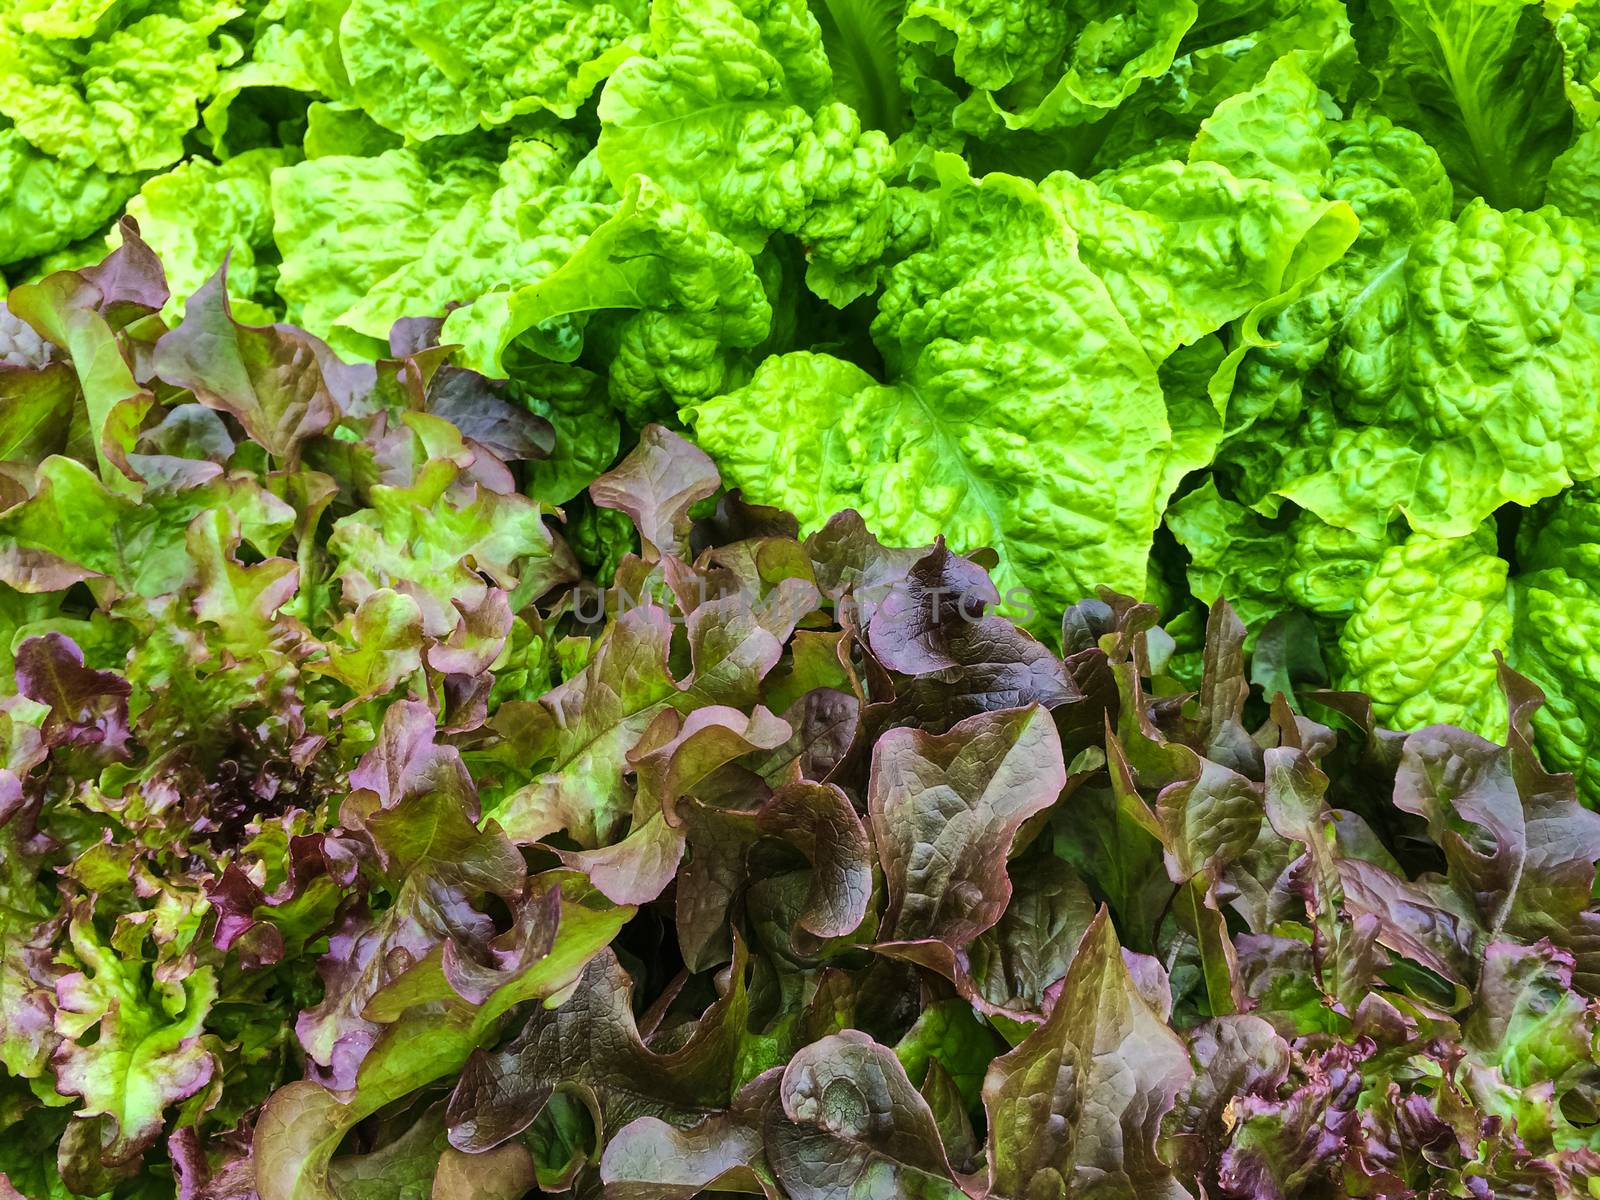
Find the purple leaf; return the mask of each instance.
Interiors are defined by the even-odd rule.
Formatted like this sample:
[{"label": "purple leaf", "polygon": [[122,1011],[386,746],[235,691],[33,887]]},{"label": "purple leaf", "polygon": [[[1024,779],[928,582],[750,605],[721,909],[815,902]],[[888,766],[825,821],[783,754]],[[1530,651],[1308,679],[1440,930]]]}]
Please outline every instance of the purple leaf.
[{"label": "purple leaf", "polygon": [[597,505],[626,512],[638,531],[647,558],[653,562],[666,555],[681,557],[687,552],[691,506],[715,492],[721,480],[710,457],[661,425],[649,425],[641,432],[638,446],[616,467],[592,482],[588,492]]},{"label": "purple leaf", "polygon": [[998,920],[1012,894],[1005,863],[1015,836],[1025,820],[1055,803],[1067,779],[1058,737],[1047,712],[1037,706],[972,716],[943,734],[932,735],[913,729],[890,730],[874,747],[868,801],[873,833],[887,881],[888,901],[882,928],[887,942],[940,942],[953,956]]},{"label": "purple leaf", "polygon": [[1178,1198],[1188,1194],[1157,1154],[1156,1142],[1163,1118],[1194,1071],[1183,1042],[1145,1001],[1129,972],[1107,913],[1103,908],[1085,933],[1049,1017],[1016,1048],[992,1062],[982,1092],[988,1119],[990,1195],[1007,1200],[1028,1200],[1038,1195],[1092,1193]]},{"label": "purple leaf", "polygon": [[226,290],[226,264],[187,301],[183,323],[161,338],[155,349],[155,369],[166,382],[191,390],[200,403],[236,417],[247,433],[281,463],[291,468],[298,464],[302,444],[337,421],[341,408],[324,376],[325,365],[338,374],[342,366],[316,337],[290,326],[251,327],[235,322]]}]

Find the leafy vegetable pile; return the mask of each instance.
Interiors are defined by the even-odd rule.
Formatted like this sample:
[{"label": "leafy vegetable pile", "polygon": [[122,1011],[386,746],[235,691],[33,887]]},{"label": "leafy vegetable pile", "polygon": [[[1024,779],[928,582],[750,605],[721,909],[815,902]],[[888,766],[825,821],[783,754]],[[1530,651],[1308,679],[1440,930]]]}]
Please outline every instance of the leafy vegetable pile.
[{"label": "leafy vegetable pile", "polygon": [[1587,801],[1600,800],[1591,751],[1600,687],[1590,628],[1600,616],[1600,444],[1593,425],[1600,358],[1600,8],[1589,0],[1038,0],[6,0],[0,22],[0,268],[16,283],[98,261],[131,214],[172,280],[168,321],[231,253],[229,289],[242,320],[295,322],[350,359],[377,360],[396,319],[447,316],[441,339],[556,429],[537,498],[567,503],[653,420],[684,429],[752,499],[792,510],[808,533],[848,506],[890,541],[996,548],[995,582],[1035,628],[1100,585],[1156,601],[1170,614],[1177,675],[1195,682],[1205,607],[1226,594],[1253,630],[1292,613],[1299,643],[1315,635],[1331,682],[1370,693],[1379,718],[1403,728],[1443,720],[1492,736],[1506,723],[1492,650],[1547,691],[1535,732],[1549,764],[1575,772]]},{"label": "leafy vegetable pile", "polygon": [[[528,496],[551,477],[552,428],[438,346],[439,320],[402,320],[377,364],[351,366],[302,329],[239,323],[218,273],[167,327],[161,268],[130,222],[104,263],[15,289],[7,312],[0,561],[10,693],[0,704],[0,1195],[289,1200],[491,1196],[856,1198],[1590,1196],[1600,1175],[1600,819],[1533,752],[1538,688],[1501,666],[1507,744],[1447,726],[1388,733],[1365,696],[1295,688],[1298,657],[1280,625],[1247,663],[1244,626],[1225,603],[1210,610],[1196,692],[1171,675],[1177,644],[1151,607],[1106,590],[1065,610],[1061,655],[998,614],[997,554],[885,545],[849,510],[800,540],[795,516],[729,492],[705,452],[656,424],[568,517]],[[623,523],[632,551],[584,540],[584,525]]]},{"label": "leafy vegetable pile", "polygon": [[0,0],[0,829],[0,1196],[311,1200],[571,1193],[618,1200],[749,1192],[791,1197],[1600,1196],[1600,1151],[1600,654],[1600,5],[1579,0]]}]

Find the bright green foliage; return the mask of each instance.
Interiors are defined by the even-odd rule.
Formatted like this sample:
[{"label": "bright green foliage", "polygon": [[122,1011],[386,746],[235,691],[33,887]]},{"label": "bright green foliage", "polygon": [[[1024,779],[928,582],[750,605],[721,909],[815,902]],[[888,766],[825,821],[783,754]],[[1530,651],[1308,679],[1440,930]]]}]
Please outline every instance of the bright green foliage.
[{"label": "bright green foliage", "polygon": [[554,361],[571,360],[582,350],[581,332],[590,314],[606,310],[641,310],[608,332],[614,357],[609,383],[612,401],[638,427],[684,403],[715,395],[741,377],[738,352],[757,345],[768,333],[772,311],[748,254],[706,224],[694,209],[675,202],[647,178],[635,176],[615,214],[597,228],[557,271],[522,287],[489,295],[445,321],[444,336],[463,345],[463,362],[493,375],[502,374],[505,348],[527,331]]},{"label": "bright green foliage", "polygon": [[637,172],[651,175],[672,195],[701,209],[711,224],[754,253],[774,230],[794,235],[808,247],[813,287],[840,305],[869,289],[872,275],[841,277],[873,266],[884,250],[893,216],[884,180],[892,161],[882,133],[863,129],[852,109],[829,99],[831,72],[815,20],[801,0],[659,0],[651,5],[650,57],[637,57],[620,68],[601,96],[599,155],[617,187]]},{"label": "bright green foliage", "polygon": [[[495,301],[489,297],[480,305],[470,303],[486,293],[529,283],[563,266],[587,236],[610,215],[612,195],[592,156],[579,164],[561,142],[530,139],[510,144],[507,160],[499,167],[499,186],[467,196],[456,213],[428,237],[419,254],[373,284],[367,294],[338,318],[338,323],[375,338],[384,338],[396,320],[412,315],[442,313],[450,303],[469,303],[468,314],[455,319],[461,325],[487,320]],[[455,335],[468,345],[482,335],[464,331]]]},{"label": "bright green foliage", "polygon": [[1506,600],[1506,564],[1495,555],[1493,542],[1480,535],[1444,540],[1420,533],[1384,552],[1369,578],[1341,635],[1340,645],[1350,680],[1370,694],[1388,720],[1405,729],[1435,723],[1448,716],[1487,736],[1504,727],[1506,715],[1497,695],[1485,687],[1493,678],[1493,651],[1509,646],[1513,626]]},{"label": "bright green foliage", "polygon": [[76,240],[90,236],[116,214],[137,187],[137,177],[104,173],[92,165],[80,167],[41,152],[13,127],[0,128],[0,177],[7,179],[7,188],[0,202],[0,262],[16,262],[60,249]]},{"label": "bright green foliage", "polygon": [[1024,0],[989,0],[985,3],[951,3],[944,0],[912,0],[901,24],[901,36],[951,57],[955,74],[974,91],[956,110],[956,124],[981,132],[998,118],[1009,128],[1042,130],[1093,123],[1130,98],[1147,80],[1163,75],[1172,65],[1182,40],[1196,21],[1198,9],[1192,0],[1158,3],[1118,0],[1068,7]]},{"label": "bright green foliage", "polygon": [[[194,124],[196,109],[216,88],[220,68],[230,65],[240,54],[239,44],[220,29],[241,10],[222,0],[158,0],[154,3],[96,6],[102,11],[69,19],[53,9],[41,15],[9,7],[0,17],[0,110],[32,145],[67,164],[114,174],[165,168],[184,155],[183,136]],[[56,19],[41,21],[28,18],[42,15]]]},{"label": "bright green foliage", "polygon": [[[1490,733],[1502,719],[1486,688],[1496,650],[1538,678],[1552,698],[1536,724],[1546,751],[1581,774],[1594,700],[1583,632],[1595,573],[1520,550],[1548,520],[1583,525],[1600,459],[1590,402],[1600,387],[1600,9],[1587,0],[1218,0],[1092,0],[558,0],[551,2],[16,0],[0,18],[1,263],[20,311],[52,310],[72,354],[37,376],[0,378],[0,443],[31,453],[80,447],[114,505],[162,398],[105,354],[108,330],[89,295],[36,295],[17,286],[95,261],[124,209],[167,265],[169,323],[228,257],[232,321],[298,323],[348,359],[376,360],[433,329],[555,435],[518,477],[535,503],[567,505],[654,420],[689,429],[749,501],[787,507],[808,531],[848,505],[889,538],[995,550],[999,585],[1044,614],[1107,585],[1179,607],[1177,663],[1197,662],[1198,606],[1229,597],[1254,629],[1304,613],[1331,685],[1366,687],[1382,721],[1451,720]],[[288,464],[327,404],[280,395],[252,432]],[[565,517],[584,562],[613,565],[626,531],[582,500]],[[414,420],[381,433],[456,463],[469,451]],[[349,671],[384,676],[406,659],[408,614],[380,604],[393,655]],[[422,565],[390,533],[385,567],[354,572],[380,592]],[[420,479],[378,480],[382,456],[318,446],[366,482],[412,490]],[[17,550],[13,574],[83,572],[49,551]],[[84,387],[86,425],[63,420],[60,392]],[[117,568],[165,584],[159,555]],[[373,506],[338,499],[334,519]],[[27,509],[39,546],[52,527]]]},{"label": "bright green foliage", "polygon": [[424,139],[505,124],[520,114],[545,110],[569,118],[608,75],[642,45],[647,6],[644,0],[522,0],[511,3],[483,0],[352,0],[340,25],[340,42],[354,99],[382,125],[410,139]]},{"label": "bright green foliage", "polygon": [[[1397,121],[1423,134],[1438,153],[1463,199],[1478,195],[1500,208],[1536,208],[1552,161],[1567,145],[1574,117],[1562,95],[1562,43],[1554,26],[1543,6],[1523,0],[1378,0],[1363,13],[1356,32],[1379,86],[1375,106]],[[1576,76],[1585,76],[1580,57]]]},{"label": "bright green foliage", "polygon": [[[463,146],[458,156],[442,148],[426,151],[398,148],[371,158],[332,156],[310,159],[273,173],[274,239],[282,256],[278,288],[294,321],[340,346],[338,319],[394,272],[424,253],[454,211],[495,188],[496,165]],[[380,343],[355,341],[353,347]]]},{"label": "bright green foliage", "polygon": [[[1237,179],[1215,163],[1167,164],[1092,184],[1060,174],[1034,185],[1004,175],[973,181],[956,159],[941,157],[941,183],[928,244],[891,269],[872,334],[893,374],[885,386],[851,363],[803,353],[765,361],[747,390],[689,408],[686,415],[700,440],[741,487],[789,508],[810,528],[840,507],[854,507],[889,536],[908,543],[944,535],[957,545],[994,545],[1000,552],[1002,590],[1019,585],[1053,609],[1101,582],[1139,591],[1167,477],[1150,469],[1173,445],[1156,367],[1175,349],[1287,289],[1298,251],[1323,256],[1327,219],[1348,226],[1348,213],[1263,182]],[[1171,271],[1150,267],[1150,255],[1170,256]],[[1010,253],[995,261],[997,243]]]}]

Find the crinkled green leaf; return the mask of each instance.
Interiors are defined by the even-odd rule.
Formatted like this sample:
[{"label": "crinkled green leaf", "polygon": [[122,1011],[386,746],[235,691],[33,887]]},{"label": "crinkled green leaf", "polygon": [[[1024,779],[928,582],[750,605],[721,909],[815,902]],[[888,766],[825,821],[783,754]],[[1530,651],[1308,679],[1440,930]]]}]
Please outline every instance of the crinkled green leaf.
[{"label": "crinkled green leaf", "polygon": [[446,321],[444,338],[464,343],[463,363],[492,376],[504,374],[501,357],[512,340],[526,333],[546,356],[565,362],[576,356],[582,343],[563,337],[562,319],[607,309],[636,310],[616,330],[609,385],[612,400],[637,424],[672,413],[674,406],[715,395],[740,376],[741,354],[766,338],[771,318],[771,308],[747,253],[708,226],[696,210],[677,202],[647,178],[635,177],[628,185],[621,207],[554,274],[512,291],[491,293]]},{"label": "crinkled green leaf", "polygon": [[136,176],[103,173],[92,165],[80,167],[38,151],[15,128],[0,129],[0,174],[9,181],[5,199],[0,204],[0,263],[12,263],[56,251],[75,241],[90,236],[115,214],[138,187]]},{"label": "crinkled green leaf", "polygon": [[1384,0],[1367,8],[1357,26],[1357,38],[1380,85],[1376,102],[1381,111],[1425,135],[1448,167],[1460,198],[1481,196],[1500,209],[1538,207],[1552,159],[1565,147],[1572,117],[1562,91],[1562,46],[1540,6],[1516,0]]},{"label": "crinkled green leaf", "polygon": [[841,305],[871,286],[839,275],[873,265],[891,231],[884,178],[892,162],[886,137],[876,130],[863,130],[855,111],[831,99],[831,74],[817,22],[799,0],[757,3],[746,0],[658,0],[650,9],[649,57],[635,57],[617,69],[601,96],[599,158],[619,190],[634,174],[647,174],[674,199],[695,205],[710,225],[753,254],[777,230],[797,236],[807,248],[812,287]]},{"label": "crinkled green leaf", "polygon": [[[1600,471],[1582,408],[1572,398],[1585,392],[1598,328],[1585,285],[1587,229],[1552,211],[1500,213],[1475,200],[1453,223],[1436,223],[1364,286],[1344,312],[1336,372],[1336,410],[1347,423],[1334,426],[1321,456],[1300,475],[1289,474],[1277,490],[1334,524],[1376,534],[1397,510],[1416,528],[1440,537],[1464,537],[1504,503],[1530,504]],[[1527,421],[1530,403],[1539,414],[1537,423]]]},{"label": "crinkled green leaf", "polygon": [[1489,527],[1473,537],[1454,539],[1433,538],[1421,533],[1384,552],[1339,638],[1350,686],[1371,694],[1379,718],[1399,728],[1412,728],[1440,721],[1459,723],[1484,735],[1494,735],[1505,727],[1506,710],[1495,684],[1495,651],[1505,651],[1513,638],[1512,617],[1507,601],[1506,563],[1497,556]]},{"label": "crinkled green leaf", "polygon": [[183,138],[198,122],[198,107],[216,88],[220,68],[229,65],[239,53],[238,44],[217,30],[240,10],[225,0],[192,0],[188,3],[137,5],[120,13],[108,30],[96,25],[92,37],[74,30],[76,37],[62,38],[27,29],[26,13],[8,12],[0,22],[0,111],[14,122],[19,133],[40,150],[80,169],[92,167],[113,175],[162,168],[183,156]]},{"label": "crinkled green leaf", "polygon": [[339,100],[348,94],[349,82],[340,50],[339,28],[350,0],[271,0],[253,13],[254,30],[246,59],[222,72],[217,81],[216,93],[200,114],[217,151],[225,152],[233,120],[232,107],[240,96],[258,89],[281,89]]},{"label": "crinkled green leaf", "polygon": [[[894,378],[885,386],[854,365],[825,356],[798,354],[767,359],[746,390],[687,408],[686,415],[727,476],[757,499],[782,504],[810,526],[837,507],[854,507],[887,537],[908,545],[945,535],[958,550],[993,544],[1002,556],[996,584],[1025,590],[1037,608],[1056,609],[1102,583],[1133,593],[1142,590],[1147,550],[1166,481],[1146,468],[1151,454],[1163,454],[1172,437],[1154,365],[1179,345],[1285,287],[1292,248],[1330,212],[1281,189],[1257,192],[1268,207],[1281,204],[1286,240],[1236,241],[1237,206],[1208,207],[1239,184],[1216,167],[1174,168],[1129,184],[1132,208],[1065,175],[1036,186],[1002,174],[975,183],[954,160],[945,159],[936,244],[894,268],[873,330]],[[1171,243],[1179,229],[1203,228],[1229,263],[1184,253],[1193,271],[1148,294],[1133,258]],[[1265,286],[1223,294],[1219,276],[1238,280],[1235,253],[1270,255],[1261,265]],[[1042,459],[1042,430],[1068,427],[1076,433]],[[998,262],[990,251],[1001,240],[1017,249]],[[1000,349],[1011,336],[1028,352]],[[1091,214],[1079,234],[1080,204]]]},{"label": "crinkled green leaf", "polygon": [[[470,304],[491,291],[521,287],[562,267],[587,237],[611,215],[610,189],[592,158],[573,170],[572,154],[542,138],[512,142],[506,161],[499,168],[499,187],[464,198],[459,210],[422,245],[420,255],[372,284],[366,295],[339,317],[339,323],[373,338],[386,338],[395,321],[403,317],[442,314],[451,303]],[[452,322],[451,339],[474,346],[473,326],[491,315],[496,301],[490,299]]]},{"label": "crinkled green leaf", "polygon": [[[475,196],[490,194],[497,182],[497,166],[463,147],[464,153],[406,148],[391,150],[370,158],[338,155],[312,159],[274,171],[272,183],[273,234],[283,259],[277,287],[289,310],[290,319],[341,348],[337,320],[390,275],[419,257],[453,213]],[[366,348],[371,343],[357,341],[349,348]]]},{"label": "crinkled green leaf", "polygon": [[975,90],[956,112],[959,124],[982,131],[999,118],[1008,128],[1046,130],[1092,123],[1127,100],[1145,81],[1169,70],[1182,40],[1196,20],[1197,6],[1188,0],[1158,4],[1113,0],[1070,8],[1022,0],[974,5],[951,4],[942,0],[912,0],[901,24],[901,36],[953,55],[954,72]]},{"label": "crinkled green leaf", "polygon": [[340,42],[354,97],[379,123],[414,141],[503,124],[520,114],[544,110],[569,118],[602,81],[641,46],[647,6],[639,0],[565,0],[509,3],[475,0],[464,3],[406,3],[395,0],[353,0],[341,24]]}]

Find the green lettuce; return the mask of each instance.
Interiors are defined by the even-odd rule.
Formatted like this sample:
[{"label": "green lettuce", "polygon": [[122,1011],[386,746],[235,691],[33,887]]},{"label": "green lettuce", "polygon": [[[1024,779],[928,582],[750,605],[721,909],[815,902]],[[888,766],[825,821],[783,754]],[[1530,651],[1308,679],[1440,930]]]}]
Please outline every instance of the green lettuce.
[{"label": "green lettuce", "polygon": [[351,0],[340,24],[340,45],[349,74],[351,95],[378,123],[414,141],[504,124],[523,113],[547,111],[569,119],[607,75],[641,46],[648,5],[642,0],[543,0],[500,3],[495,0]]},{"label": "green lettuce", "polygon": [[713,226],[749,253],[760,249],[774,230],[796,235],[807,246],[811,287],[840,305],[871,289],[874,267],[890,235],[891,210],[884,178],[892,162],[886,137],[877,130],[864,130],[855,111],[831,98],[832,76],[817,22],[800,0],[753,4],[729,0],[660,0],[651,6],[649,55],[632,58],[609,80],[599,103],[601,163],[619,190],[634,174],[647,174],[676,199],[694,205]]},{"label": "green lettuce", "polygon": [[282,257],[278,286],[291,318],[337,345],[356,349],[373,345],[356,335],[339,332],[338,319],[388,276],[423,253],[455,208],[493,190],[499,170],[493,160],[473,154],[474,146],[436,147],[426,144],[419,149],[397,148],[372,157],[332,156],[310,159],[272,172],[273,238]]},{"label": "green lettuce", "polygon": [[493,292],[447,318],[443,336],[463,344],[463,361],[490,374],[502,374],[501,355],[513,339],[528,332],[549,358],[567,362],[580,353],[587,314],[608,310],[640,310],[606,331],[613,357],[609,379],[611,400],[638,426],[685,403],[718,394],[741,376],[741,354],[767,337],[772,311],[749,255],[706,224],[697,211],[673,200],[644,175],[633,179],[614,215],[595,229],[571,257],[549,276],[508,292]]},{"label": "green lettuce", "polygon": [[[686,408],[685,417],[731,478],[757,499],[782,504],[810,528],[834,508],[853,506],[889,536],[911,543],[943,535],[960,547],[995,546],[1002,589],[1022,588],[1047,610],[1101,583],[1142,591],[1146,557],[1174,475],[1149,469],[1172,453],[1173,441],[1157,368],[1175,350],[1292,286],[1300,272],[1313,272],[1354,233],[1349,211],[1258,180],[1240,180],[1213,162],[1161,164],[1092,184],[1063,173],[1036,184],[1001,174],[974,181],[954,157],[940,157],[941,186],[930,244],[891,269],[872,333],[891,375],[886,385],[846,360],[806,353],[767,359],[745,390]],[[1148,253],[1170,254],[1174,270],[1158,274],[1145,265]],[[1003,261],[990,253],[996,243],[1012,248]]]},{"label": "green lettuce", "polygon": [[0,129],[0,171],[8,181],[7,193],[0,201],[0,263],[15,263],[58,250],[74,241],[89,237],[104,225],[138,188],[138,176],[105,173],[92,165],[78,167],[39,151],[15,128]]},{"label": "green lettuce", "polygon": [[0,110],[31,145],[77,168],[120,174],[166,167],[184,155],[183,137],[198,123],[197,106],[214,93],[221,69],[238,59],[239,43],[219,30],[241,10],[225,0],[170,0],[153,4],[101,5],[97,19],[45,22],[28,20],[40,14],[10,9],[0,18]]}]

